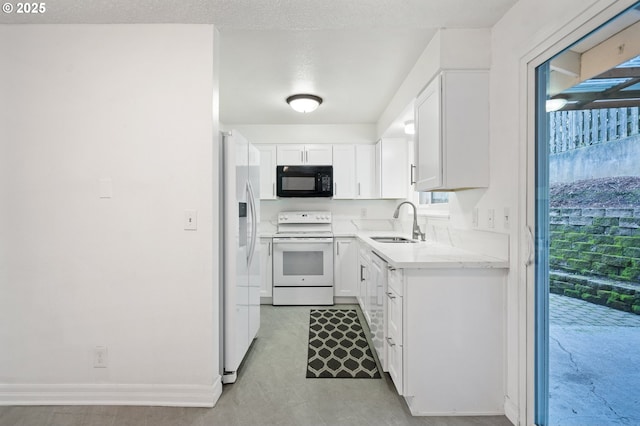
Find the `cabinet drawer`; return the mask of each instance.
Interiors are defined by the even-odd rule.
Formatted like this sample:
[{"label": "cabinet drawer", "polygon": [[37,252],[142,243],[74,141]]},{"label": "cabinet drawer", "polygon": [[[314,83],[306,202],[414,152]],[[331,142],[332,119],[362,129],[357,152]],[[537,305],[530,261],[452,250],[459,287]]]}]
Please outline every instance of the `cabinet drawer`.
[{"label": "cabinet drawer", "polygon": [[401,346],[393,340],[388,340],[386,344],[387,348],[387,353],[388,361],[387,359],[388,371],[399,395],[404,395],[403,386],[403,347]]},{"label": "cabinet drawer", "polygon": [[392,338],[394,342],[401,346],[403,345],[403,298],[396,293],[393,289],[389,288],[386,295],[387,299],[387,337]]},{"label": "cabinet drawer", "polygon": [[388,371],[399,394],[403,396],[403,345],[403,297],[401,296],[391,288],[388,288],[386,293],[387,313],[386,345],[387,363]]},{"label": "cabinet drawer", "polygon": [[388,271],[388,284],[389,288],[393,289],[399,296],[403,296],[403,270],[401,269],[390,268]]}]

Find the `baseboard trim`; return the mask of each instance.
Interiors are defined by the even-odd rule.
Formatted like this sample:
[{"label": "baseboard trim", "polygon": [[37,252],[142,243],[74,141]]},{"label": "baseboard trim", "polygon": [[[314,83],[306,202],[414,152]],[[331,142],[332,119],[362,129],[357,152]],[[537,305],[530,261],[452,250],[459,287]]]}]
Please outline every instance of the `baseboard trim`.
[{"label": "baseboard trim", "polygon": [[506,397],[505,398],[505,405],[504,403],[505,416],[515,425],[519,424],[518,421],[519,415],[519,411],[518,407],[510,398]]},{"label": "baseboard trim", "polygon": [[357,299],[356,297],[342,296],[334,296],[334,304],[358,304]]},{"label": "baseboard trim", "polygon": [[121,384],[32,384],[28,385],[6,384],[0,384],[0,405],[127,405],[150,406],[203,407],[214,407],[222,393],[222,386],[221,379],[218,375],[213,385],[143,385]]},{"label": "baseboard trim", "polygon": [[454,417],[458,416],[462,417],[475,416],[481,417],[482,416],[502,416],[505,414],[500,411],[489,411],[467,412],[452,412],[446,411],[442,412],[436,411],[435,412],[429,411],[428,412],[409,410],[413,416],[423,416],[450,417]]}]

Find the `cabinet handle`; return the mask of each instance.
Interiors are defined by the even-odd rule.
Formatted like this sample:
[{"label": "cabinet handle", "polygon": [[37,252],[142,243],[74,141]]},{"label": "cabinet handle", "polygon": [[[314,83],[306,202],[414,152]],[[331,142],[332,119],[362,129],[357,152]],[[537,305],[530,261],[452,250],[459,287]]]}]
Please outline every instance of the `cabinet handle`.
[{"label": "cabinet handle", "polygon": [[392,300],[396,298],[395,294],[394,296],[393,293],[389,292],[388,292],[387,294],[388,298]]},{"label": "cabinet handle", "polygon": [[364,277],[364,272],[365,266],[361,264],[360,267],[360,281],[364,281],[365,280]]},{"label": "cabinet handle", "polygon": [[309,163],[308,162],[308,151],[305,151],[305,162]]},{"label": "cabinet handle", "polygon": [[387,337],[386,339],[389,345],[390,346],[392,347],[396,345],[393,341],[394,340],[390,337]]},{"label": "cabinet handle", "polygon": [[272,184],[272,194],[274,198],[276,196],[276,192],[275,187],[276,185],[274,181]]},{"label": "cabinet handle", "polygon": [[339,251],[340,246],[340,242],[338,242],[340,241],[336,242],[337,255],[339,256],[340,254],[340,249]]},{"label": "cabinet handle", "polygon": [[394,272],[392,271],[396,271],[396,268],[392,267],[394,266],[388,265],[388,270]]},{"label": "cabinet handle", "polygon": [[337,184],[338,183],[334,182],[334,195],[337,195]]},{"label": "cabinet handle", "polygon": [[361,183],[358,183],[358,194],[360,197],[361,193]]},{"label": "cabinet handle", "polygon": [[410,185],[412,185],[416,183],[416,182],[414,179],[414,169],[416,169],[416,166],[412,164],[411,163],[410,170]]},{"label": "cabinet handle", "polygon": [[272,244],[270,241],[268,244],[268,256],[269,258],[272,254]]}]

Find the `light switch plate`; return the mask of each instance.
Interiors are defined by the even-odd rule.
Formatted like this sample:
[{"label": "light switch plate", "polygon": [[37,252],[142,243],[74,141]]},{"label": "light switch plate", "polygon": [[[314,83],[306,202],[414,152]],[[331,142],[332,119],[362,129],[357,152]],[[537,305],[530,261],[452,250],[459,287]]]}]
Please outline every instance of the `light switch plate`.
[{"label": "light switch plate", "polygon": [[184,213],[184,229],[187,230],[197,230],[197,211],[195,210],[185,210]]},{"label": "light switch plate", "polygon": [[504,210],[503,219],[504,227],[505,229],[509,229],[510,225],[510,211],[508,207],[505,207]]}]

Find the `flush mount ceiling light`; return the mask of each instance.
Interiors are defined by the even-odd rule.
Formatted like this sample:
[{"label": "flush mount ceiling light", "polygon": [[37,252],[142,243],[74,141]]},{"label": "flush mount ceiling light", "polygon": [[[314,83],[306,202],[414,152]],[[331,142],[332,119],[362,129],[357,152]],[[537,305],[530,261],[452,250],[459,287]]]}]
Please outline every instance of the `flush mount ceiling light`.
[{"label": "flush mount ceiling light", "polygon": [[404,130],[405,134],[410,135],[414,135],[415,133],[415,124],[413,120],[409,120],[405,122],[404,123]]},{"label": "flush mount ceiling light", "polygon": [[286,101],[291,107],[294,110],[298,112],[305,113],[311,112],[315,110],[324,100],[320,97],[315,95],[307,94],[298,94],[287,97]]},{"label": "flush mount ceiling light", "polygon": [[545,106],[546,112],[552,112],[557,111],[561,109],[568,103],[568,99],[565,97],[557,97],[550,99],[546,100],[546,102]]}]

